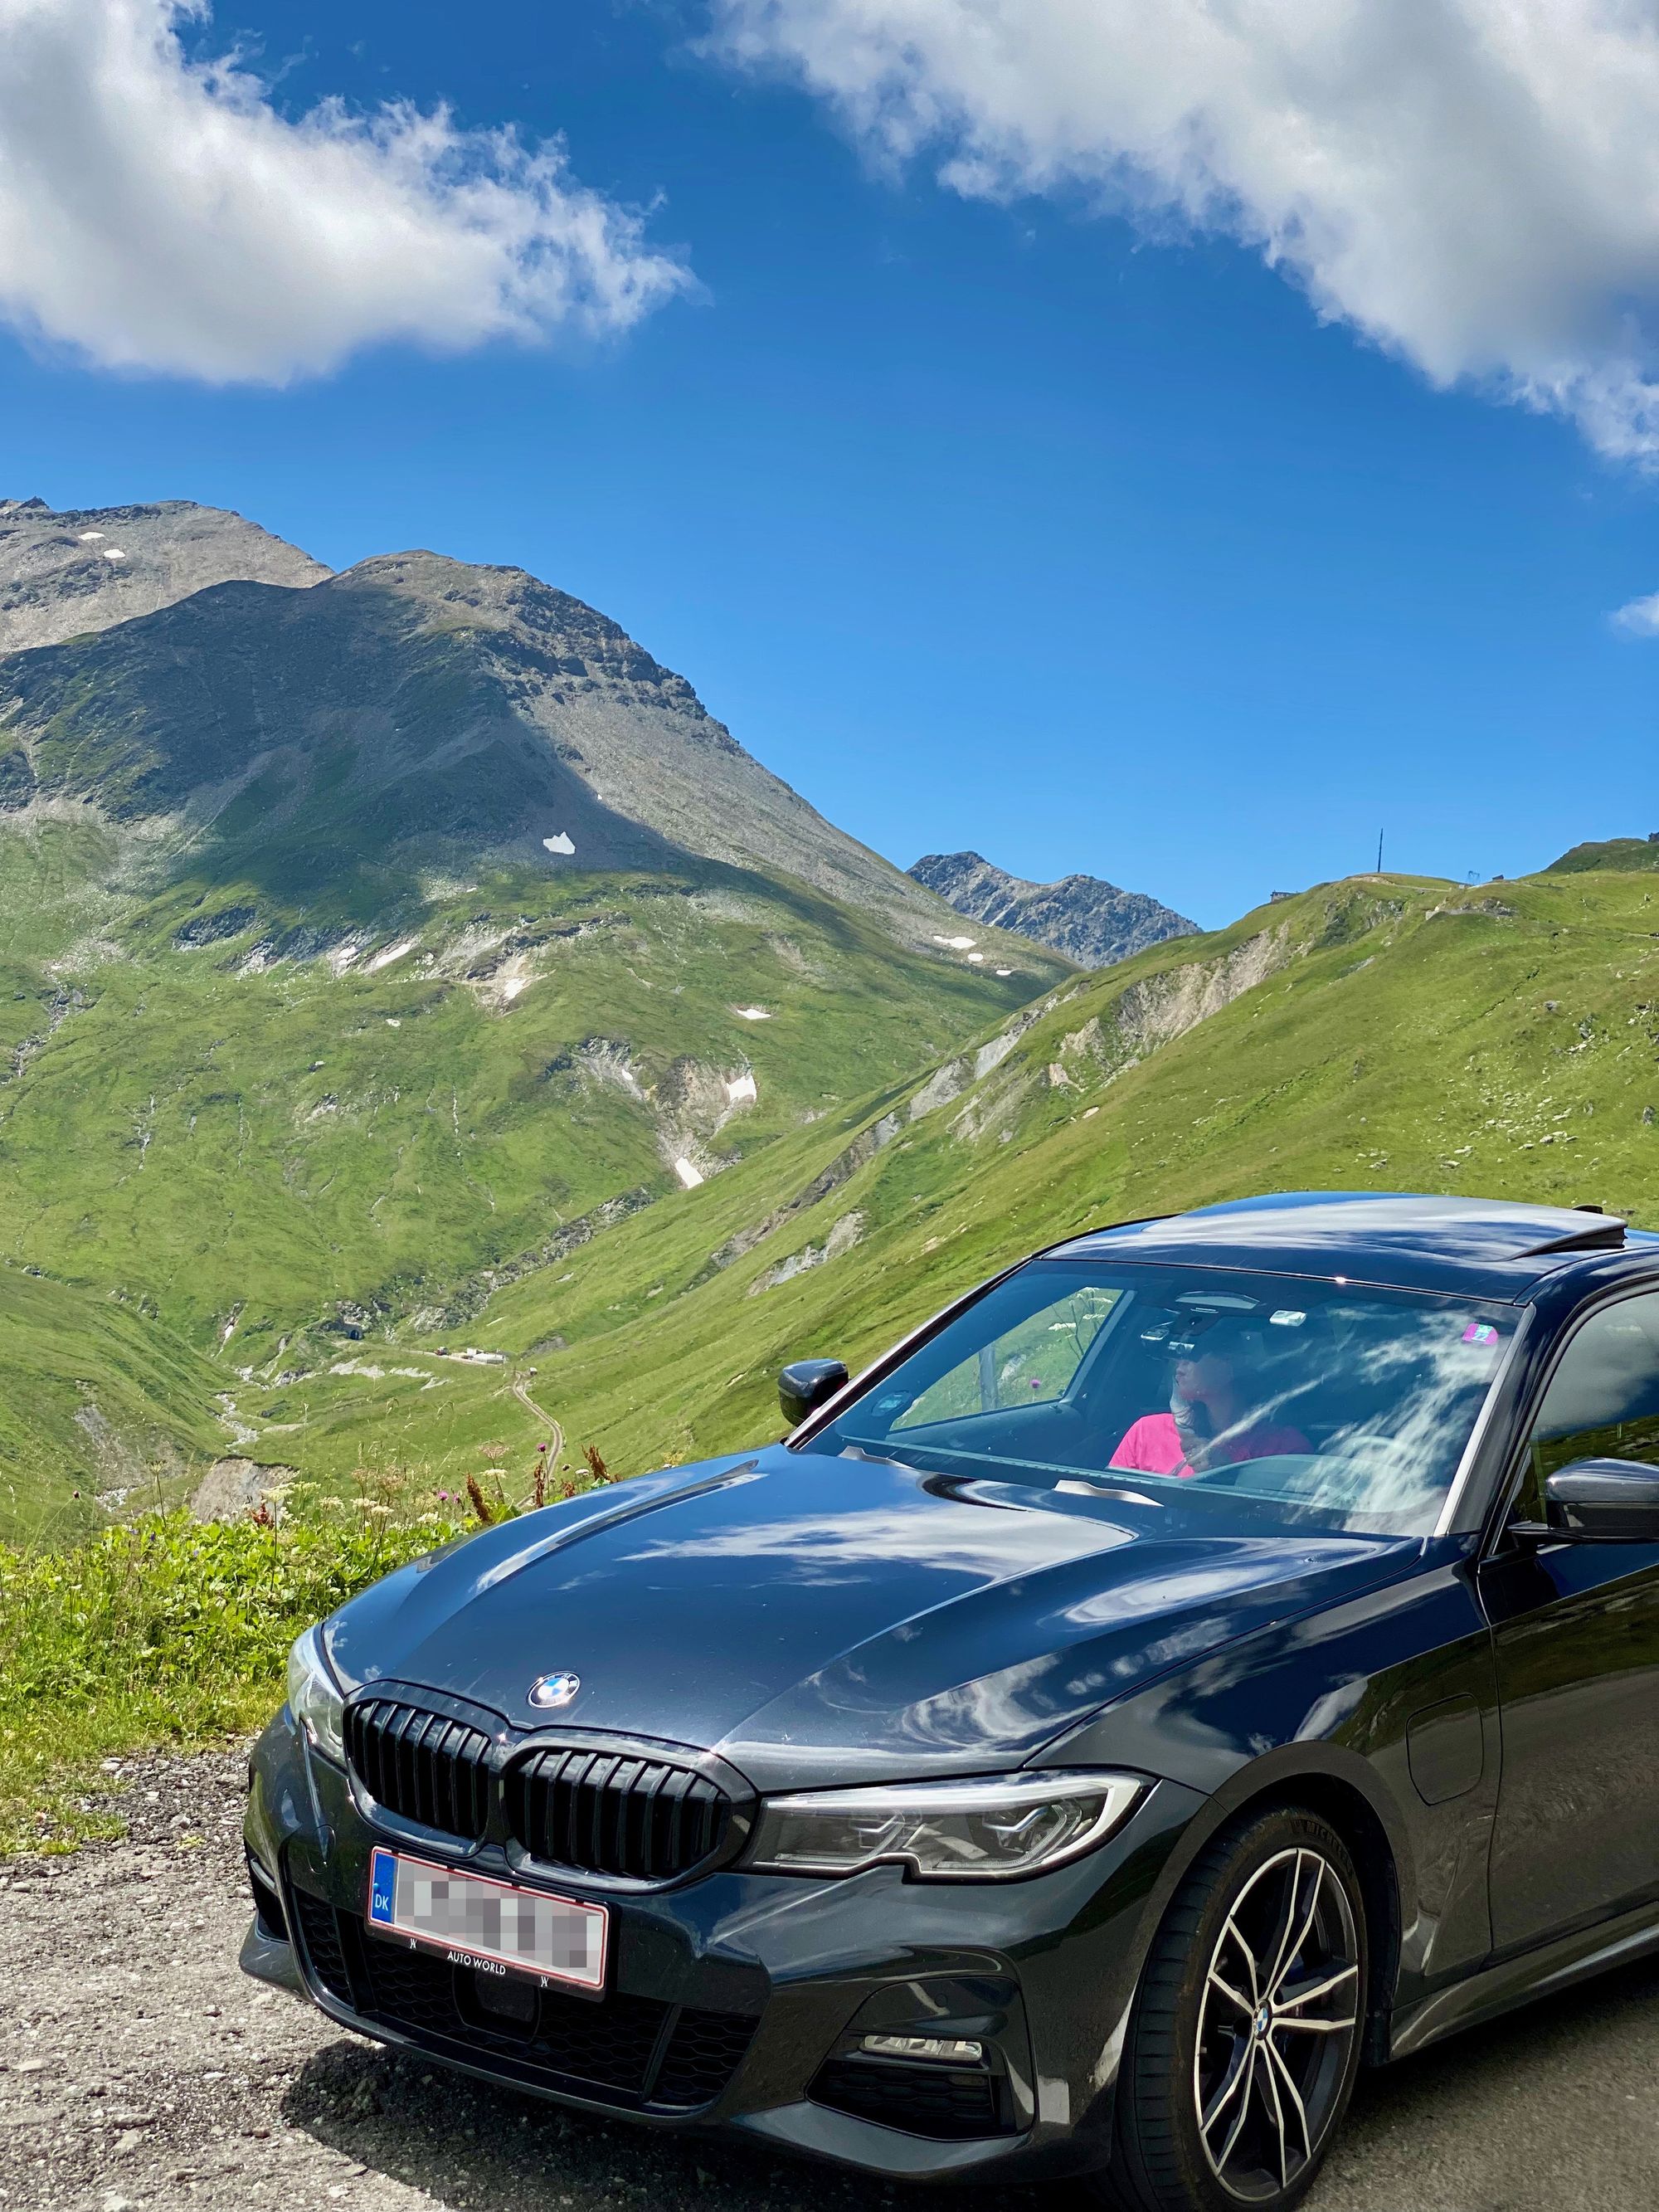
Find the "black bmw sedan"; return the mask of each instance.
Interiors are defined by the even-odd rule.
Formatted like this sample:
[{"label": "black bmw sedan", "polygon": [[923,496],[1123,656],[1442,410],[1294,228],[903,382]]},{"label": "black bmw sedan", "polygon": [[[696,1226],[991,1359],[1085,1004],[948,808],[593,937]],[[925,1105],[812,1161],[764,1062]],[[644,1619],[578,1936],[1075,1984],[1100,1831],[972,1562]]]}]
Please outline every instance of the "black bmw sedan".
[{"label": "black bmw sedan", "polygon": [[660,2127],[719,2128],[888,2177],[1026,2180],[1073,2174],[1136,2212],[1289,2205],[1314,2179],[1363,2063],[1381,2063],[1659,1942],[1659,1242],[1601,1213],[1425,1197],[1279,1196],[1101,1231],[1043,1253],[969,1294],[854,1380],[827,1359],[785,1370],[788,1441],[628,1482],[483,1533],[388,1577],[299,1642],[286,1705],[255,1750],[246,1834],[256,1913],[243,1963],[362,2033],[562,2102]]}]

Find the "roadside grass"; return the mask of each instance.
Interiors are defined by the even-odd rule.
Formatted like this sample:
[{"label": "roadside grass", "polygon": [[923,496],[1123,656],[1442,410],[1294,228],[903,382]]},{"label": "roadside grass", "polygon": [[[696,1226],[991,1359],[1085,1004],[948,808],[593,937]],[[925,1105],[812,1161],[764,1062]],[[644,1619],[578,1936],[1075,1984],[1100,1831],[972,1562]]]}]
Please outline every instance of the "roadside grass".
[{"label": "roadside grass", "polygon": [[[185,1751],[257,1729],[282,1702],[287,1650],[298,1633],[385,1573],[479,1524],[463,1504],[446,1499],[432,1510],[414,1511],[390,1478],[369,1482],[355,1500],[275,1520],[267,1510],[238,1522],[200,1523],[181,1512],[151,1513],[66,1550],[0,1547],[0,1852],[72,1850],[83,1839],[120,1833],[121,1823],[99,1762],[157,1747]],[[512,1510],[499,1496],[483,1500],[493,1516]]]}]

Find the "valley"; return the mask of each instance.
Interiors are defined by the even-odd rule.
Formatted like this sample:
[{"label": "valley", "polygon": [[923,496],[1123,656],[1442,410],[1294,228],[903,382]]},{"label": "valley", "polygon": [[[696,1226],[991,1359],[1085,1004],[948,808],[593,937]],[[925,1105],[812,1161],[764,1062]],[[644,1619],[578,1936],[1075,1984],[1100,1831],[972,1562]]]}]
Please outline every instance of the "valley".
[{"label": "valley", "polygon": [[588,1444],[620,1475],[775,1434],[775,1370],[788,1357],[830,1352],[856,1364],[983,1274],[1083,1226],[1271,1188],[1401,1188],[1598,1203],[1645,1221],[1659,1196],[1659,882],[1644,841],[1579,848],[1539,877],[1474,888],[1397,875],[1357,878],[1276,900],[1222,932],[1171,934],[1093,969],[960,915],[813,814],[614,625],[531,579],[419,555],[295,586],[227,580],[128,621],[0,661],[0,750],[10,761],[0,836],[0,1283],[12,1314],[0,1510],[11,1530],[95,1528],[118,1492],[182,1496],[211,1460],[234,1453],[338,1489],[370,1470],[453,1493],[471,1474],[517,1497],[556,1423],[556,1480],[585,1482]]},{"label": "valley", "polygon": [[[537,1359],[538,1389],[621,1470],[695,1457],[776,1433],[775,1370],[790,1357],[833,1353],[856,1366],[973,1283],[1031,1249],[1097,1223],[1179,1209],[1258,1190],[1308,1188],[1445,1190],[1605,1207],[1651,1225],[1659,1207],[1659,887],[1650,874],[1591,869],[1474,889],[1400,878],[1350,879],[1272,904],[1224,932],[1171,941],[1112,969],[1064,985],[910,1085],[773,1148],[709,1188],[617,1224],[581,1252],[501,1290],[471,1326],[479,1343]],[[350,1407],[337,1381],[294,1388],[320,1462],[342,1470],[369,1433],[396,1434],[410,1457],[451,1451],[464,1399],[448,1401],[441,1432],[411,1396]],[[485,1438],[490,1400],[481,1385],[468,1443]]]},{"label": "valley", "polygon": [[[248,524],[177,505],[100,514],[0,509],[0,533],[23,539],[12,613],[52,639],[0,661],[0,1253],[21,1297],[43,1283],[63,1293],[47,1366],[20,1334],[0,1512],[4,1527],[95,1528],[97,1487],[62,1447],[100,1422],[165,1488],[217,1450],[281,1448],[297,1425],[281,1412],[247,1419],[237,1397],[325,1377],[361,1344],[459,1329],[503,1285],[552,1268],[600,1234],[891,1088],[1071,969],[1028,940],[979,929],[817,815],[731,739],[690,689],[590,609],[517,573],[402,556],[335,577]],[[114,1412],[100,1337],[109,1309],[149,1332],[168,1374],[191,1374],[187,1419],[172,1387]],[[447,1414],[454,1369],[420,1380],[442,1464],[470,1455],[471,1431]],[[87,537],[127,542],[121,596],[86,585]],[[250,551],[259,575],[179,586]],[[53,635],[101,611],[108,627]],[[508,1431],[533,1417],[507,1394]],[[126,619],[133,589],[158,603]]]}]

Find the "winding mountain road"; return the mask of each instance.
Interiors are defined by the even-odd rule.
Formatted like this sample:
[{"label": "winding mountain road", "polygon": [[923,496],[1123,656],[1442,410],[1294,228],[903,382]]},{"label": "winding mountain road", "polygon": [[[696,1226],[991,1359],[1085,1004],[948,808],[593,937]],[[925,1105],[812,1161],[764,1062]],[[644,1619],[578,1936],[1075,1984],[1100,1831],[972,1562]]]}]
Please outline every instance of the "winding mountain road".
[{"label": "winding mountain road", "polygon": [[525,1383],[515,1377],[511,1386],[513,1394],[521,1403],[545,1428],[549,1440],[547,1455],[550,1462],[557,1462],[564,1448],[564,1433],[561,1424],[532,1397]]}]

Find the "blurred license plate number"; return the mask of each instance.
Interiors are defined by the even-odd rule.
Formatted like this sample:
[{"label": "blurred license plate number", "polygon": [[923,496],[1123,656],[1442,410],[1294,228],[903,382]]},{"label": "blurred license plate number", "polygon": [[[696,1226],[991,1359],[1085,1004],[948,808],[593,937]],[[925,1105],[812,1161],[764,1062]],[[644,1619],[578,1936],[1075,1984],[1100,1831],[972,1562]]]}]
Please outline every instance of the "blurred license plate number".
[{"label": "blurred license plate number", "polygon": [[368,1925],[415,1946],[436,1949],[456,1963],[599,1992],[605,1985],[608,1929],[606,1910],[459,1871],[378,1847],[371,1854]]}]

